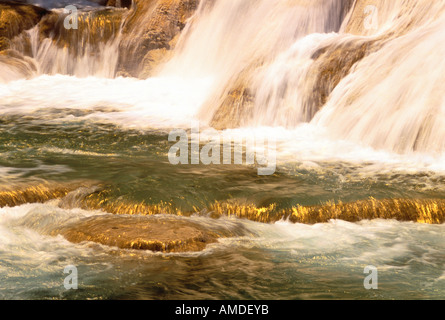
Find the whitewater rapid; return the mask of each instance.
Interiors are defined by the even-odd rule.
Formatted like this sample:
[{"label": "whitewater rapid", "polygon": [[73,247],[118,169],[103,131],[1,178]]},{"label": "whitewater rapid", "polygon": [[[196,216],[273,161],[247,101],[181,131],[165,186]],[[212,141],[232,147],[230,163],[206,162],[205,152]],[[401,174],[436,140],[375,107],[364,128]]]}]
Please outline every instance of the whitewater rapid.
[{"label": "whitewater rapid", "polygon": [[[86,27],[77,38],[83,45],[75,44],[75,54],[62,45],[66,35],[61,30],[59,38],[45,38],[40,42],[39,25],[28,31],[36,70],[28,80],[20,80],[8,64],[0,64],[2,84],[0,85],[1,113],[26,113],[45,108],[90,110],[83,118],[110,122],[125,128],[157,128],[188,127],[192,120],[199,120],[203,126],[226,125],[261,132],[263,128],[275,127],[277,140],[281,140],[283,129],[290,141],[286,145],[289,154],[311,153],[310,157],[352,159],[379,158],[365,150],[374,149],[376,155],[397,153],[402,157],[422,158],[434,167],[440,167],[444,149],[443,128],[445,103],[442,97],[445,69],[441,36],[445,21],[443,1],[407,5],[401,2],[379,4],[379,27],[371,32],[355,22],[359,3],[348,9],[341,0],[307,2],[257,1],[244,0],[211,2],[203,0],[181,34],[169,60],[157,68],[155,74],[148,79],[116,78],[121,32],[119,25],[111,29],[104,42],[89,43],[90,31]],[[359,46],[363,43],[375,46],[337,83],[324,83],[318,77],[332,58],[337,63],[330,72],[342,72],[341,60],[336,61],[344,48]],[[334,85],[325,105],[317,106],[313,101],[324,87]],[[317,61],[316,54],[336,47],[341,52]],[[236,97],[240,91],[248,97],[239,102]],[[425,14],[436,12],[434,19],[426,19]],[[416,22],[413,27],[406,27],[410,18]],[[88,12],[82,17],[89,26]],[[331,144],[318,143],[320,137]]]},{"label": "whitewater rapid", "polygon": [[[160,130],[167,133],[175,129],[189,129],[197,120],[203,132],[208,126],[197,117],[201,107],[208,97],[208,93],[214,82],[212,78],[198,78],[186,79],[178,77],[161,77],[142,80],[131,78],[121,78],[111,79],[91,77],[85,78],[59,75],[51,76],[46,75],[27,80],[19,80],[0,85],[0,97],[2,104],[0,115],[5,118],[19,115],[28,117],[36,123],[62,125],[66,123],[81,123],[85,126],[100,124],[111,124],[122,130],[139,130],[147,132]],[[343,162],[362,166],[366,176],[376,173],[402,172],[410,174],[416,172],[435,172],[439,174],[445,173],[445,156],[423,152],[409,152],[402,154],[382,149],[376,149],[364,143],[334,137],[329,129],[315,122],[302,123],[294,128],[288,128],[280,126],[256,126],[224,130],[236,137],[254,136],[260,139],[272,139],[277,141],[277,164],[296,163],[315,169],[324,163],[339,163]]]},{"label": "whitewater rapid", "polygon": [[[305,299],[323,296],[330,298],[340,295],[347,297],[371,294],[363,289],[363,268],[370,264],[379,266],[380,294],[387,298],[408,297],[440,298],[443,293],[443,263],[444,225],[426,225],[377,220],[354,223],[335,221],[326,224],[310,225],[292,224],[282,221],[271,225],[236,219],[223,218],[218,220],[202,217],[183,218],[199,224],[225,227],[229,225],[245,228],[250,235],[224,239],[210,245],[202,252],[165,254],[146,251],[123,250],[89,242],[78,244],[70,243],[61,236],[53,237],[41,235],[49,230],[90,217],[110,214],[77,209],[69,210],[60,209],[54,203],[22,205],[18,207],[0,209],[0,299],[82,298],[105,299],[127,294],[131,297],[137,297],[141,285],[154,282],[173,289],[170,298],[181,297],[181,290],[185,290],[186,295],[198,297],[212,296],[214,285],[220,288],[218,296],[232,295],[244,286],[240,297],[254,295],[258,298],[300,297]],[[81,290],[68,291],[63,288],[64,268],[69,265],[79,266],[79,278]],[[197,291],[186,281],[171,280],[191,276],[211,277],[211,283],[201,283]],[[265,277],[271,286],[279,285],[280,290],[270,289],[267,293],[262,290],[260,278]],[[155,283],[153,289],[145,289],[146,298],[159,298]],[[231,286],[233,291],[227,291],[223,281],[239,278]],[[204,269],[186,266],[190,260],[199,262]],[[335,289],[338,281],[342,281],[340,288],[348,287],[348,293],[342,293]],[[314,289],[314,282],[323,281],[322,289]],[[248,285],[243,284],[244,274],[252,280]],[[218,259],[224,259],[224,267],[218,263]],[[393,279],[398,279],[399,283],[394,287]],[[211,269],[204,271],[211,266],[216,269],[213,274]],[[264,261],[264,256],[275,262]]]}]

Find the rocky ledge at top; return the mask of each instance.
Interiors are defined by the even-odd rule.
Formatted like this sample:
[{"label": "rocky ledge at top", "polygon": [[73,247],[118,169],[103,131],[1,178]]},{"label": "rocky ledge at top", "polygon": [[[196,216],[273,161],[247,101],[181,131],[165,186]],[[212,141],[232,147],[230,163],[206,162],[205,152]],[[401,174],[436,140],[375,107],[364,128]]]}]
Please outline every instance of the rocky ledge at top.
[{"label": "rocky ledge at top", "polygon": [[35,6],[23,4],[13,1],[0,1],[0,51],[7,49],[10,43],[10,40],[24,31],[33,27],[40,21],[42,17],[48,13],[47,9]]},{"label": "rocky ledge at top", "polygon": [[[95,14],[92,19],[98,19],[98,24],[90,21],[91,25],[101,26],[105,20],[120,25],[122,29],[116,28],[121,32],[118,63],[115,76],[123,76],[143,78],[149,77],[154,68],[168,57],[187,21],[197,9],[199,0],[102,0],[86,1],[74,1],[79,5],[88,3],[94,5]],[[62,47],[75,47],[79,44],[69,42],[74,38],[67,32],[59,29],[64,26],[60,22],[60,18],[67,14],[49,10],[55,7],[59,8],[66,4],[73,4],[63,0],[51,1],[36,0],[32,1],[8,1],[0,0],[0,53],[4,61],[10,55],[11,41],[18,38],[25,31],[39,24],[41,40],[46,37],[53,37],[53,44]],[[21,54],[26,58],[31,58],[31,51],[25,49],[30,47],[29,39],[24,35],[19,41],[24,41],[21,45],[25,50],[13,54],[16,60]],[[100,30],[90,30],[92,34],[101,34]],[[101,38],[97,42],[102,42],[110,40]],[[22,73],[23,77],[27,77],[29,73]],[[109,7],[119,7],[113,10]],[[6,63],[10,65],[14,63]]]},{"label": "rocky ledge at top", "polygon": [[88,6],[107,6],[124,7],[128,8],[132,5],[132,0],[76,0],[78,1],[72,0],[52,0],[54,1],[48,0],[13,0],[9,1],[3,1],[6,2],[13,3],[26,4],[38,6],[43,7],[47,9],[56,8],[61,8],[65,7],[69,5]]}]

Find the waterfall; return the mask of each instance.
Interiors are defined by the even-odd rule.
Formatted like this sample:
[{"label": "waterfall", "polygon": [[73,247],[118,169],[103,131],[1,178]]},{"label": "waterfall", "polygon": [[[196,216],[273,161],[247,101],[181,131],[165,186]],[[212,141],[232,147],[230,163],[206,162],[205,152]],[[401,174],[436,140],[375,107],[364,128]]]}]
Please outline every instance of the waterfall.
[{"label": "waterfall", "polygon": [[[123,11],[117,10],[95,10],[79,13],[77,30],[66,29],[63,22],[69,15],[58,9],[51,15],[43,19],[40,24],[27,32],[31,46],[31,54],[37,63],[39,73],[52,75],[57,74],[73,75],[79,77],[93,76],[111,78],[115,76],[118,58],[118,50]],[[20,41],[16,49],[24,49],[19,47],[25,41]]]},{"label": "waterfall", "polygon": [[[402,36],[387,40],[380,48],[358,63],[351,74],[344,79],[333,91],[330,99],[313,121],[314,125],[326,127],[334,138],[350,140],[379,149],[384,149],[402,153],[408,153],[413,151],[426,152],[431,154],[444,152],[445,148],[445,100],[442,94],[445,90],[445,63],[443,59],[445,52],[445,45],[443,41],[443,31],[445,27],[445,1],[425,2],[411,3],[410,9],[406,1],[398,1],[398,12],[410,10],[408,14],[392,22],[393,30],[401,32]],[[375,38],[385,36],[384,32],[377,30]]]},{"label": "waterfall", "polygon": [[170,77],[178,88],[189,88],[191,83],[201,84],[190,94],[197,103],[185,112],[218,129],[246,127],[282,127],[292,130],[305,123],[324,131],[333,139],[352,141],[366,146],[401,153],[419,152],[442,153],[445,147],[443,123],[445,116],[443,97],[445,66],[442,58],[445,52],[442,35],[445,24],[445,1],[383,0],[167,0],[146,1],[134,0],[131,9],[92,7],[79,11],[79,30],[66,30],[62,24],[67,15],[60,9],[54,9],[43,17],[38,24],[13,38],[10,50],[0,56],[1,82],[43,74],[61,74],[79,77],[95,76],[104,78],[133,77],[145,80],[147,86],[156,83],[163,83]]},{"label": "waterfall", "polygon": [[[445,104],[441,94],[444,90],[445,65],[442,58],[445,48],[442,41],[445,24],[444,1],[419,1],[401,0],[357,1],[349,4],[345,1],[259,1],[203,1],[192,21],[183,33],[174,56],[159,73],[180,75],[187,77],[214,77],[214,87],[199,114],[200,119],[218,128],[245,126],[281,126],[292,128],[306,122],[325,128],[335,138],[355,141],[361,144],[402,153],[414,151],[442,152],[445,146],[443,123]],[[375,8],[377,22],[367,28],[369,16]]]},{"label": "waterfall", "polygon": [[[254,75],[258,70],[274,63],[285,51],[290,50],[297,40],[309,34],[335,32],[339,30],[348,7],[343,0],[310,1],[302,0],[287,1],[277,0],[247,0],[217,1],[203,0],[191,22],[182,34],[174,56],[162,70],[160,75],[180,75],[184,77],[214,77],[215,87],[209,100],[201,111],[200,116],[201,120],[210,122],[222,104],[222,100],[236,90],[242,90],[248,86]],[[223,118],[225,122],[234,104],[229,102]]]},{"label": "waterfall", "polygon": [[[168,51],[174,47],[178,36],[186,24],[187,20],[196,8],[198,0],[167,0],[145,1],[141,0],[129,1],[77,1],[73,3],[57,0],[49,2],[27,1],[50,9],[32,29],[28,26],[23,33],[18,32],[10,39],[11,44],[9,49],[24,56],[33,58],[37,69],[36,75],[47,74],[51,75],[60,74],[81,77],[93,76],[105,78],[114,78],[120,76],[128,77],[147,78],[156,64],[168,57]],[[73,5],[77,8],[77,16],[71,11],[67,11],[63,6],[68,4]],[[77,28],[66,28],[65,22],[72,23],[77,17]],[[0,51],[2,51],[2,35],[0,31]],[[28,6],[26,10],[40,7]],[[109,4],[106,8],[103,4]]]}]

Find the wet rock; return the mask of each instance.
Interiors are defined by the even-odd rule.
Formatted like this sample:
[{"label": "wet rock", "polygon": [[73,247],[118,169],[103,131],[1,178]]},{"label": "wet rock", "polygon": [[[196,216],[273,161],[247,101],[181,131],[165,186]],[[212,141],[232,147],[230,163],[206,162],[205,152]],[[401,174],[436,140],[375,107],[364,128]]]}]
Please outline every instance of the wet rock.
[{"label": "wet rock", "polygon": [[[155,68],[170,57],[171,50],[175,47],[179,35],[185,26],[188,18],[193,14],[197,7],[199,0],[176,0],[132,1],[107,1],[108,8],[94,8],[90,10],[79,12],[78,29],[64,29],[64,20],[68,14],[53,11],[46,15],[39,23],[39,31],[40,43],[50,38],[52,44],[60,48],[68,49],[73,59],[87,55],[93,55],[99,59],[107,59],[102,57],[104,44],[110,45],[113,41],[117,42],[117,65],[113,76],[119,76],[145,78],[151,75]],[[0,46],[5,46],[5,42],[0,41]]]},{"label": "wet rock", "polygon": [[10,42],[8,38],[3,36],[4,37],[0,37],[0,51],[6,50],[10,46]]},{"label": "wet rock", "polygon": [[125,21],[122,30],[122,40],[120,46],[120,54],[118,66],[118,71],[127,73],[134,77],[146,77],[150,74],[154,67],[163,61],[165,54],[175,46],[177,37],[185,27],[187,21],[196,10],[199,2],[198,0],[158,0],[154,1],[134,0],[130,14]]},{"label": "wet rock", "polygon": [[74,54],[83,55],[86,45],[97,46],[104,43],[115,40],[119,33],[120,27],[125,14],[125,10],[121,10],[104,8],[105,9],[96,9],[91,11],[79,13],[78,22],[78,29],[66,29],[64,26],[64,20],[67,14],[60,14],[53,12],[42,19],[39,25],[40,39],[49,38],[53,39],[53,43],[59,47],[64,47],[69,48]]},{"label": "wet rock", "polygon": [[11,40],[25,30],[31,29],[33,27],[40,21],[42,17],[49,13],[47,10],[36,6],[10,1],[0,1],[0,51],[5,49],[10,46],[6,39]]},{"label": "wet rock", "polygon": [[213,117],[210,123],[212,127],[218,130],[230,129],[239,127],[242,125],[242,121],[248,118],[253,113],[253,103],[254,97],[250,89],[244,84],[241,82],[234,86],[229,90],[228,94],[224,94],[218,108]]},{"label": "wet rock", "polygon": [[104,215],[89,218],[52,232],[52,236],[61,235],[71,242],[75,243],[79,243],[87,241],[98,243],[103,245],[125,249],[149,250],[156,252],[182,252],[199,251],[204,250],[207,245],[216,242],[220,235],[204,227],[190,221],[171,217],[156,217],[118,216]]},{"label": "wet rock", "polygon": [[310,117],[306,120],[310,121],[314,116],[326,103],[331,93],[340,82],[344,78],[349,74],[353,66],[369,54],[378,49],[382,45],[376,40],[363,40],[351,39],[351,40],[319,49],[313,54],[312,58],[314,61],[308,73],[311,77],[306,80],[311,84],[311,92],[305,93],[306,100],[305,102],[306,114]]},{"label": "wet rock", "polygon": [[[311,121],[316,113],[326,104],[332,92],[344,78],[354,70],[354,66],[369,55],[381,49],[385,44],[398,37],[402,36],[431,19],[430,12],[434,12],[437,2],[422,0],[417,1],[397,0],[392,1],[384,0],[360,0],[352,1],[348,0],[342,3],[345,20],[337,40],[320,48],[312,55],[313,63],[307,74],[305,93],[302,91],[302,106],[305,117],[304,121]],[[211,104],[216,104],[217,108],[210,123],[213,127],[220,129],[238,127],[252,114],[252,101],[256,94],[249,89],[250,85],[249,78],[242,74],[238,79],[232,79],[218,101],[211,100],[205,110],[209,110]],[[374,8],[377,15],[376,25],[371,28],[366,25],[372,20],[370,8]],[[254,73],[255,68],[249,72]]]},{"label": "wet rock", "polygon": [[384,219],[429,224],[443,224],[445,221],[445,201],[441,199],[386,199],[380,200],[372,198],[368,199],[347,203],[327,203],[323,205],[309,206],[297,206],[290,208],[279,209],[276,204],[261,207],[251,204],[239,203],[232,201],[222,202],[218,202],[209,207],[212,217],[229,216],[233,216],[260,222],[271,223],[283,220],[287,220],[294,223],[314,224],[321,223],[326,223],[332,220],[341,220],[351,222],[358,222],[364,220]]},{"label": "wet rock", "polygon": [[[24,31],[33,28],[49,11],[39,7],[13,1],[0,1],[0,82],[4,82],[32,77],[36,69],[34,62],[15,50],[11,50],[13,42],[18,38],[25,34]],[[24,49],[29,46],[24,40],[22,46]]]},{"label": "wet rock", "polygon": [[[65,197],[77,190],[85,188],[91,188],[89,194],[93,193],[96,189],[92,190],[93,182],[74,182],[65,184],[53,183],[48,183],[26,186],[11,187],[13,186],[4,187],[0,192],[0,208],[8,206],[11,207],[17,206],[29,203],[43,203],[48,201]],[[0,54],[0,62],[2,57]]]}]

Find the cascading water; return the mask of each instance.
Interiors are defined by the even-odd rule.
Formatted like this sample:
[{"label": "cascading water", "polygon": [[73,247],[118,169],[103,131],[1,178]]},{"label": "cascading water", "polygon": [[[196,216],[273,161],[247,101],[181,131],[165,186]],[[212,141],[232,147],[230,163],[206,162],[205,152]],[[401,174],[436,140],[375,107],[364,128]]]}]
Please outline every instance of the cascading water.
[{"label": "cascading water", "polygon": [[[58,74],[73,75],[79,77],[93,76],[109,78],[115,77],[118,58],[118,49],[120,37],[120,29],[122,17],[126,12],[101,10],[97,11],[80,12],[77,23],[78,30],[74,31],[64,27],[64,22],[68,15],[62,11],[55,11],[55,15],[42,22],[42,26],[37,26],[30,30],[28,34],[32,54],[38,66],[38,73],[53,75]],[[42,35],[42,27],[48,28],[47,36]]]},{"label": "cascading water", "polygon": [[[220,107],[219,122],[233,113],[234,103],[226,105],[220,100],[240,89],[248,89],[250,101],[241,103],[240,107],[248,110],[237,114],[241,118],[236,120],[243,126],[277,126],[294,127],[304,122],[311,122],[316,126],[326,127],[329,132],[337,137],[396,152],[424,151],[439,152],[444,151],[443,138],[441,132],[443,100],[441,96],[444,70],[441,57],[444,53],[440,39],[445,21],[443,1],[414,3],[407,1],[380,1],[381,14],[375,28],[363,28],[358,22],[367,23],[355,16],[344,21],[345,13],[345,1],[285,2],[264,1],[253,5],[250,1],[214,2],[202,1],[201,6],[174,57],[163,71],[167,73],[216,77],[214,91],[200,112],[200,118],[210,122]],[[316,64],[314,54],[323,47],[338,47],[337,57],[327,56],[326,60],[337,59],[337,69],[342,69],[341,44],[351,45],[366,42],[381,42],[380,48],[355,65],[350,75],[337,86],[327,104],[312,122],[314,115],[324,106],[311,104],[317,85],[311,79],[327,71],[326,63]],[[349,32],[358,27],[363,35],[351,36]],[[354,6],[355,12],[365,7],[359,3]],[[429,75],[422,81],[422,75]],[[418,26],[413,29],[409,24]]]},{"label": "cascading water", "polygon": [[[236,127],[283,127],[296,131],[298,136],[310,134],[305,138],[319,140],[311,133],[317,131],[338,141],[349,141],[356,144],[403,154],[415,151],[440,155],[443,149],[441,129],[443,101],[440,97],[443,65],[440,58],[444,50],[439,41],[444,19],[444,1],[350,1],[340,0],[318,1],[206,1],[184,1],[160,2],[149,4],[137,1],[131,9],[92,8],[79,12],[79,30],[66,30],[62,24],[67,15],[59,7],[47,15],[34,27],[11,40],[11,48],[25,57],[21,60],[9,53],[8,60],[1,64],[3,81],[16,80],[22,72],[28,77],[59,74],[86,77],[114,78],[118,76],[145,73],[137,70],[149,66],[152,76],[145,80],[124,79],[89,81],[89,89],[98,94],[89,96],[82,108],[110,105],[117,110],[125,99],[127,117],[100,112],[102,119],[119,119],[119,125],[143,126],[143,117],[159,118],[147,126],[163,126],[170,117],[170,127],[186,123],[193,118],[220,129]],[[141,90],[147,93],[116,96],[116,91],[110,81],[127,86],[128,92]],[[62,99],[49,104],[79,108],[60,87]],[[369,28],[368,4],[377,9],[378,21]],[[182,32],[170,22],[179,17],[184,25]],[[32,85],[28,93],[42,89]],[[54,78],[46,78],[50,87],[52,81],[59,82]],[[165,109],[162,100],[171,106]],[[184,11],[190,19],[184,20]],[[418,59],[428,55],[430,59]],[[86,89],[78,88],[79,94]],[[0,57],[0,63],[7,58]]]},{"label": "cascading water", "polygon": [[[150,0],[114,1],[20,1],[41,6],[36,7],[0,0],[0,280],[0,299],[21,298],[275,299],[304,298],[443,298],[445,185],[444,148],[445,101],[441,96],[445,81],[441,32],[445,27],[445,0]],[[187,129],[198,120],[203,130],[210,125],[238,138],[248,135],[277,140],[277,166],[275,175],[258,177],[256,168],[249,165],[172,165],[169,161],[171,127]],[[375,264],[384,275],[379,293],[363,290],[363,267]],[[66,291],[59,278],[67,264],[80,267],[80,291]],[[64,29],[67,4],[79,6],[78,29]],[[213,133],[202,133],[200,138],[209,138]]]},{"label": "cascading water", "polygon": [[[180,75],[184,77],[212,77],[214,81],[214,90],[200,113],[200,120],[210,122],[215,112],[221,103],[221,97],[225,97],[234,86],[249,86],[251,81],[255,80],[258,71],[274,63],[277,59],[281,59],[281,55],[292,47],[296,41],[310,34],[335,32],[339,30],[348,8],[344,1],[335,0],[321,1],[275,1],[266,0],[262,1],[202,1],[198,10],[189,26],[184,32],[173,57],[160,73],[162,75]],[[267,88],[265,94],[273,94],[274,88]],[[303,59],[296,64],[305,64]],[[285,77],[289,70],[280,76]]]},{"label": "cascading water", "polygon": [[[441,46],[437,46],[443,19],[441,15],[444,5],[442,1],[418,4],[407,10],[406,1],[380,2],[381,12],[377,28],[364,29],[352,14],[362,9],[363,5],[341,0],[319,1],[204,1],[200,4],[189,24],[182,33],[172,58],[157,70],[157,77],[172,77],[188,79],[207,79],[205,92],[201,93],[201,102],[187,113],[197,115],[201,121],[220,127],[226,124],[227,119],[236,121],[231,125],[250,126],[281,126],[292,128],[307,121],[324,128],[339,138],[355,141],[375,147],[403,153],[415,150],[440,152],[443,148],[439,134],[442,102],[439,96],[442,68],[436,61],[443,54]],[[64,30],[63,22],[67,15],[59,10],[21,37],[30,39],[31,53],[40,74],[61,74],[112,78],[118,75],[120,48],[125,41],[121,39],[123,23],[128,15],[127,11],[97,9],[79,15],[80,31]],[[350,33],[354,27],[369,37],[366,41],[381,41],[383,48],[374,51],[372,55],[355,64],[351,74],[338,85],[334,85],[326,107],[313,102],[317,83],[312,80],[325,71],[326,65],[322,63],[318,65],[313,56],[320,48],[365,41],[361,34],[353,37]],[[427,68],[438,77],[428,77],[428,89],[418,80]],[[13,48],[20,52],[27,51],[20,36]],[[379,93],[392,82],[397,82],[400,89]],[[136,27],[149,22],[153,14],[142,16]],[[424,56],[430,51],[438,58],[426,61],[417,57]],[[400,37],[385,38],[385,33],[408,33]],[[408,20],[418,25],[414,30],[405,30]],[[14,78],[10,71],[6,66],[2,76]],[[231,118],[235,108],[240,109],[237,120]],[[432,12],[436,13],[437,19],[424,21]],[[395,67],[393,62],[397,55],[399,64],[407,64]],[[377,64],[379,72],[370,72]],[[236,97],[227,101],[228,96]]]},{"label": "cascading water", "polygon": [[442,58],[445,53],[445,46],[442,41],[445,24],[445,1],[425,3],[423,7],[415,8],[411,14],[411,20],[424,19],[426,12],[429,16],[434,12],[437,18],[430,20],[400,37],[389,41],[382,48],[358,63],[351,74],[343,80],[333,92],[330,100],[313,121],[314,125],[326,127],[337,139],[347,139],[377,148],[403,153],[415,151],[433,154],[441,154],[445,150],[443,125],[445,117],[444,111],[445,103],[442,93],[445,89],[445,64]]}]

